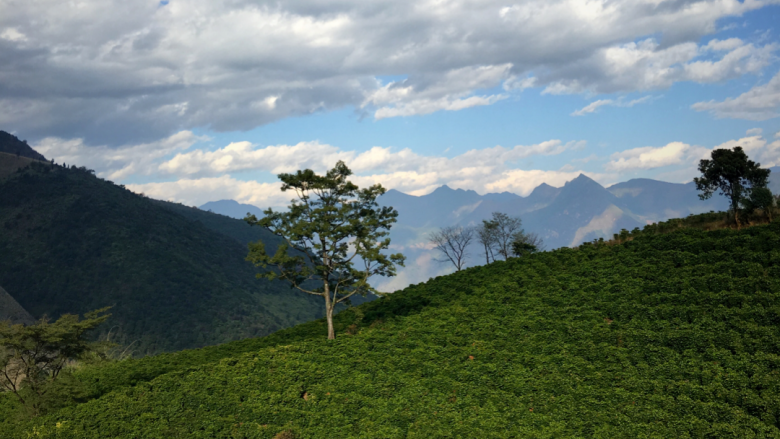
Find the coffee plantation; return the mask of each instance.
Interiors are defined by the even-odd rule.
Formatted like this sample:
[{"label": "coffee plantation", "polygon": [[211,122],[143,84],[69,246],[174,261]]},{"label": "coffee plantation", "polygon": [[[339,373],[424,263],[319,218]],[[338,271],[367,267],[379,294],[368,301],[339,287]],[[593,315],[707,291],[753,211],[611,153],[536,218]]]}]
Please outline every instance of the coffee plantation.
[{"label": "coffee plantation", "polygon": [[592,437],[607,438],[780,437],[780,222],[768,225],[710,231],[686,228],[667,233],[636,233],[624,243],[594,243],[575,249],[566,248],[468,269],[412,286],[381,299],[342,312],[335,317],[337,339],[326,342],[324,321],[314,321],[256,339],[74,370],[72,378],[83,386],[82,402],[28,421],[13,417],[11,402],[3,397],[0,407],[6,415],[1,437],[68,438],[126,437],[142,438],[434,438],[438,437],[529,438]]}]

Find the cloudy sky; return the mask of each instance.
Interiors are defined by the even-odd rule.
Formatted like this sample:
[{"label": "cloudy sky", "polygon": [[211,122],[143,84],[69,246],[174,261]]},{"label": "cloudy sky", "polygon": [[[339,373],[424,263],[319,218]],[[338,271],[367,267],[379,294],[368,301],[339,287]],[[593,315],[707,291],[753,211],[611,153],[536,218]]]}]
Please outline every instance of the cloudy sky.
[{"label": "cloudy sky", "polygon": [[87,166],[107,178],[154,197],[198,205],[212,200],[231,199],[264,207],[285,204],[275,174],[307,167],[323,172],[341,158],[356,172],[356,183],[378,183],[412,194],[426,194],[442,184],[484,192],[508,191],[525,195],[543,181],[558,187],[582,172],[606,185],[640,176],[684,183],[696,175],[696,163],[714,148],[741,145],[764,166],[780,165],[780,1],[762,0],[413,0],[302,0],[291,2],[236,0],[73,0],[0,0],[0,129],[14,133],[57,162]]}]

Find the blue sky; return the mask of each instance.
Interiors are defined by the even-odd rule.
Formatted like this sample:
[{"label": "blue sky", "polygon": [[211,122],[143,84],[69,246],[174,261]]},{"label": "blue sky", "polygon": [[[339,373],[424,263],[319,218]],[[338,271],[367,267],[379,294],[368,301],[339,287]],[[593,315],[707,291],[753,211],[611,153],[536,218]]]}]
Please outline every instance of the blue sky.
[{"label": "blue sky", "polygon": [[[275,174],[305,167],[323,171],[342,158],[355,170],[358,184],[376,183],[419,196],[442,184],[485,192],[506,190],[524,195],[543,181],[558,187],[582,171],[605,185],[641,176],[683,183],[695,176],[695,164],[715,147],[745,146],[751,156],[769,167],[780,163],[780,28],[780,5],[771,1],[702,0],[626,1],[533,0],[522,2],[477,1],[413,2],[304,1],[281,5],[270,2],[219,4],[202,0],[172,0],[168,2],[140,2],[133,8],[121,2],[87,2],[79,9],[33,1],[15,9],[0,5],[0,56],[11,61],[0,67],[0,128],[15,133],[56,161],[89,166],[101,175],[153,196],[194,205],[226,197],[261,206],[285,204]],[[58,19],[47,29],[34,24],[47,14]]]}]

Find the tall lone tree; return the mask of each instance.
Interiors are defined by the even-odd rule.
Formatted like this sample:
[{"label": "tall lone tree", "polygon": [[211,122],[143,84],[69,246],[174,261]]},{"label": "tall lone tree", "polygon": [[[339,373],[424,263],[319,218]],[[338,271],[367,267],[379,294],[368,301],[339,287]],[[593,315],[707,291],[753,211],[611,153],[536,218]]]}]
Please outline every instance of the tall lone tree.
[{"label": "tall lone tree", "polygon": [[694,179],[697,189],[702,192],[698,197],[703,200],[710,198],[715,191],[719,190],[720,194],[729,198],[736,225],[739,229],[739,204],[749,197],[752,190],[766,187],[770,170],[760,168],[760,164],[750,160],[739,145],[731,149],[717,149],[712,151],[710,160],[702,159],[698,168],[702,176]]},{"label": "tall lone tree", "polygon": [[353,173],[343,162],[339,162],[323,176],[308,169],[292,174],[279,174],[283,191],[295,190],[298,199],[292,202],[287,212],[264,211],[265,216],[261,219],[249,214],[245,219],[249,224],[262,226],[284,239],[273,255],[267,254],[262,240],[250,244],[247,259],[256,266],[266,269],[269,265],[276,269],[257,273],[257,278],[282,279],[290,283],[291,287],[305,293],[324,297],[329,339],[335,339],[333,313],[336,306],[356,294],[378,293],[367,281],[372,275],[393,276],[397,273],[395,265],[403,266],[404,256],[400,254],[385,255],[381,252],[388,249],[391,240],[387,236],[398,214],[392,207],[379,207],[375,199],[386,191],[379,183],[363,190],[346,179]]}]

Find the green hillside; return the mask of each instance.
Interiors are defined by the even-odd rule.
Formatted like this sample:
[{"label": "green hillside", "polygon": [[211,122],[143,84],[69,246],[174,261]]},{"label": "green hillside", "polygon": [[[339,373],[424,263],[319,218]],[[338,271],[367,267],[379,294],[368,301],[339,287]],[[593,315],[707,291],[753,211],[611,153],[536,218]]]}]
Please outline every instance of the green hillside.
[{"label": "green hillside", "polygon": [[622,245],[592,244],[576,249],[563,249],[466,270],[418,285],[337,315],[338,339],[326,343],[321,321],[307,323],[263,338],[78,370],[75,377],[88,389],[88,401],[22,424],[4,424],[2,437],[80,438],[103,437],[184,438],[434,438],[439,437],[530,438],[591,437],[609,438],[780,437],[780,223],[742,229],[709,231],[685,229],[666,234],[642,233]]},{"label": "green hillside", "polygon": [[27,141],[20,140],[15,136],[7,132],[0,130],[0,152],[15,156],[16,157],[25,157],[41,161],[46,161],[45,157],[30,147],[27,143]]},{"label": "green hillside", "polygon": [[29,166],[0,180],[0,285],[10,291],[19,303],[37,319],[46,314],[54,318],[63,313],[80,313],[110,305],[113,316],[100,335],[112,334],[111,339],[129,346],[138,355],[205,346],[248,337],[264,336],[277,330],[320,317],[323,305],[313,297],[292,293],[284,283],[255,279],[255,268],[245,260],[248,241],[262,239],[272,245],[279,239],[259,228],[251,228],[244,222],[170,203],[152,201],[97,177],[84,168],[70,168],[34,162]]}]

